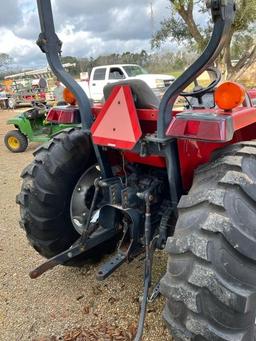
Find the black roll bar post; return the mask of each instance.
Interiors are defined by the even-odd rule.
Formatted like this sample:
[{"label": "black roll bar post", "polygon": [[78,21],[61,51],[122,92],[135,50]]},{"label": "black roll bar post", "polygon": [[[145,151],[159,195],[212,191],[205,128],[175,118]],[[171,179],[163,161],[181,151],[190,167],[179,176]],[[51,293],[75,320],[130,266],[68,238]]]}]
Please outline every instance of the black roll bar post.
[{"label": "black roll bar post", "polygon": [[52,9],[50,0],[37,0],[37,4],[40,21],[41,31],[37,43],[40,48],[46,55],[49,65],[56,76],[75,96],[77,100],[80,110],[81,120],[83,129],[89,131],[93,121],[93,117],[91,109],[91,105],[89,100],[85,92],[80,86],[70,75],[63,67],[60,58],[62,43],[59,39],[55,31]]},{"label": "black roll bar post", "polygon": [[235,16],[236,7],[234,0],[207,0],[207,7],[211,9],[214,26],[212,36],[206,48],[200,57],[167,89],[161,101],[159,111],[157,126],[157,138],[160,142],[166,140],[166,131],[171,121],[174,103],[181,92],[209,67],[216,59],[219,55],[225,43]]}]

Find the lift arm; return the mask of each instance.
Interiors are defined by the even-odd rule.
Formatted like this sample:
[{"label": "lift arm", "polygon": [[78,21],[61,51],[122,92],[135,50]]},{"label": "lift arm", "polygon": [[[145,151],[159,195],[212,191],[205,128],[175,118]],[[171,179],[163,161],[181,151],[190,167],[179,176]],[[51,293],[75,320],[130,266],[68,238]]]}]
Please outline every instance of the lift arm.
[{"label": "lift arm", "polygon": [[160,108],[157,125],[157,138],[161,141],[166,139],[166,131],[172,119],[172,112],[174,103],[181,92],[209,67],[216,59],[219,55],[225,43],[232,24],[234,19],[236,9],[234,0],[207,0],[207,6],[211,9],[214,27],[211,39],[208,44],[208,45],[200,57],[168,88],[164,95],[160,104]]}]

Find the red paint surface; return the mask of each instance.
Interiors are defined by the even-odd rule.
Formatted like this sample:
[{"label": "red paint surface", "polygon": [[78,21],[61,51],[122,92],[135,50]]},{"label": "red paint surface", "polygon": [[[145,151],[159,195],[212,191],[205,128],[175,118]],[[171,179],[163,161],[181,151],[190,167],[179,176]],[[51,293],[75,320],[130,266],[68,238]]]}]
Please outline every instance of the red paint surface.
[{"label": "red paint surface", "polygon": [[[178,139],[178,145],[179,159],[184,190],[188,190],[191,185],[195,169],[199,166],[209,161],[213,152],[217,149],[222,148],[227,145],[242,141],[256,139],[256,108],[250,107],[239,107],[230,112],[224,112],[219,109],[210,109],[213,115],[222,115],[224,114],[232,117],[234,129],[234,135],[232,140],[227,142],[223,137],[223,142],[206,142],[196,140],[199,130],[199,126],[188,127],[188,132],[193,133],[193,138],[184,136],[184,139]],[[158,110],[142,109],[138,109],[136,112],[136,116],[139,120],[143,136],[148,133],[155,133],[157,125]],[[131,151],[125,151],[124,155],[128,162],[139,163],[161,168],[165,168],[166,164],[164,158],[154,155],[143,158]],[[92,109],[93,113],[96,118],[96,123],[99,116],[104,116],[104,108],[109,106],[115,96],[112,96],[115,90],[113,92],[103,108],[101,106],[97,106]],[[118,120],[124,121],[122,118],[122,111],[127,109],[122,108],[122,110],[118,110],[115,114]],[[205,138],[211,129],[216,129],[216,126],[207,125],[205,133]],[[256,90],[251,90],[249,94],[251,98],[256,98]],[[132,105],[133,101],[130,93],[128,102]],[[173,122],[178,112],[174,111],[173,114]],[[123,129],[126,129],[125,124],[123,124]],[[220,136],[223,136],[223,130]],[[127,137],[126,132],[123,134]],[[206,112],[210,112],[208,108]],[[134,141],[133,136],[131,141]]]},{"label": "red paint surface", "polygon": [[124,155],[127,161],[131,163],[137,163],[149,165],[160,168],[165,168],[166,166],[166,164],[165,159],[159,156],[154,155],[145,157],[140,157],[140,155],[132,152],[124,152]]},{"label": "red paint surface", "polygon": [[22,98],[26,101],[30,101],[39,100],[37,99],[41,100],[45,100],[46,98],[46,94],[43,92],[39,92],[41,93],[35,94],[23,95]]},{"label": "red paint surface", "polygon": [[185,190],[188,190],[191,186],[195,169],[199,166],[208,162],[209,162],[212,154],[216,149],[222,148],[230,144],[233,144],[242,141],[246,141],[256,139],[256,122],[254,124],[246,127],[240,130],[236,131],[232,140],[228,142],[224,143],[212,143],[193,140],[186,139],[182,140],[178,140],[178,148],[180,163],[181,173],[183,185]]}]

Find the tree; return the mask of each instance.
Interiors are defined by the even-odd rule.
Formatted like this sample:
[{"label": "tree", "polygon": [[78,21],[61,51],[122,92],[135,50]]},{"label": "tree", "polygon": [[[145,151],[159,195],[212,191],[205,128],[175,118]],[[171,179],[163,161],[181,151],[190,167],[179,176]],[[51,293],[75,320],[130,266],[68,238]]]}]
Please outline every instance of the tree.
[{"label": "tree", "polygon": [[[255,38],[256,34],[256,1],[241,0],[237,0],[237,10],[236,17],[225,45],[217,63],[221,68],[226,77],[230,79],[238,79],[256,60],[256,42]],[[208,24],[198,24],[196,19],[199,13],[206,12],[205,2],[196,0],[169,0],[171,6],[170,17],[162,22],[160,30],[155,35],[152,40],[152,47],[160,47],[160,45],[171,37],[180,43],[184,43],[189,48],[197,49],[198,53],[202,51],[206,45],[209,39],[212,24],[210,20]]]},{"label": "tree", "polygon": [[69,73],[74,76],[79,75],[80,70],[79,63],[78,59],[76,57],[70,56],[62,56],[61,59],[62,64],[69,64],[71,65],[65,68],[68,69]]},{"label": "tree", "polygon": [[12,59],[8,54],[4,53],[0,53],[0,71],[2,72],[6,71],[7,66],[10,64],[11,64],[12,60]]}]

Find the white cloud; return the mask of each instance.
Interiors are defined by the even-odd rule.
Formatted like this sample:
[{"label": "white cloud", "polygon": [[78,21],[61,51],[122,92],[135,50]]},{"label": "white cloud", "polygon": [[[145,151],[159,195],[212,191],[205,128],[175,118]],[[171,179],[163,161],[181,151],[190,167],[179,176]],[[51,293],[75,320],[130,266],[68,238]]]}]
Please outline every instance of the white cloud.
[{"label": "white cloud", "polygon": [[[128,50],[133,51],[139,51],[142,49],[150,50],[150,40],[152,32],[152,22],[150,16],[150,0],[131,0],[126,2],[118,0],[52,0],[56,30],[60,38],[63,42],[63,55],[71,55],[83,57],[97,56],[101,54],[124,52]],[[27,0],[7,0],[4,12],[1,9],[0,18],[0,52],[4,52],[10,54],[16,63],[22,66],[32,67],[41,66],[46,63],[45,57],[40,51],[35,42],[40,32],[39,21],[35,1]],[[155,30],[159,28],[160,22],[164,17],[168,16],[169,8],[168,9],[169,0],[152,0],[154,5],[154,24]]]},{"label": "white cloud", "polygon": [[34,45],[35,44],[31,41],[26,39],[20,38],[14,34],[11,30],[7,29],[1,29],[0,40],[1,52],[12,54],[14,58],[17,53],[19,56],[23,56],[32,51],[30,50],[33,49]]}]

